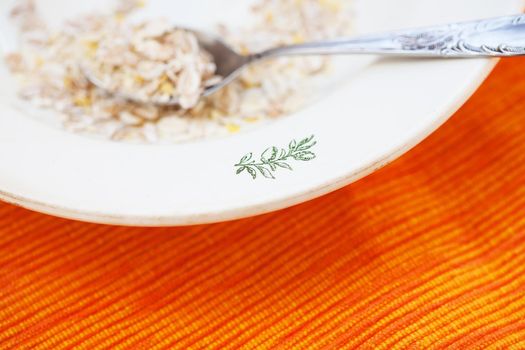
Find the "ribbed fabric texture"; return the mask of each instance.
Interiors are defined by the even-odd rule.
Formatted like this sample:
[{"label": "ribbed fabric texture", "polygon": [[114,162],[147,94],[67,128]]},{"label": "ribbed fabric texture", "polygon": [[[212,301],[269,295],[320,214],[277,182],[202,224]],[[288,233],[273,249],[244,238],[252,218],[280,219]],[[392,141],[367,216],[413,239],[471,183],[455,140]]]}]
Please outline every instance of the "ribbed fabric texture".
[{"label": "ribbed fabric texture", "polygon": [[163,229],[126,228],[87,224],[49,217],[4,204],[0,205],[0,349],[355,349],[525,349],[525,101],[525,58],[502,61],[479,91],[445,126],[402,158],[369,177],[323,198],[280,212],[240,221],[205,226]]}]

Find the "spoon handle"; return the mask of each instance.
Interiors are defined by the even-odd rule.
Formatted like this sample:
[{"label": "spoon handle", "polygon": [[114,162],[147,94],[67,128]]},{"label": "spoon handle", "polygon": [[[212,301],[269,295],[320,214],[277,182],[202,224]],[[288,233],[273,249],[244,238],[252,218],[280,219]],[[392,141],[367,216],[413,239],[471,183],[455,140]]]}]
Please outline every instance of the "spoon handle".
[{"label": "spoon handle", "polygon": [[525,15],[510,16],[476,21],[459,23],[409,30],[405,30],[381,34],[369,35],[360,37],[322,41],[276,48],[254,55],[253,59],[261,59],[271,57],[294,55],[321,55],[344,54],[374,54],[398,56],[437,57],[504,57],[525,55]]}]

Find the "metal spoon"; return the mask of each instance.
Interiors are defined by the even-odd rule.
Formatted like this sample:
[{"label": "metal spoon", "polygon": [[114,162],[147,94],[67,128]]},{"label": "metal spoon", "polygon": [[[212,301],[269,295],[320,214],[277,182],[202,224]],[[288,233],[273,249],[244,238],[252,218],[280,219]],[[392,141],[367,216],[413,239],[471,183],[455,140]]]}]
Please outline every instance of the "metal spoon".
[{"label": "metal spoon", "polygon": [[[217,67],[216,74],[224,78],[220,82],[205,89],[202,94],[203,97],[211,95],[237,78],[246,66],[266,59],[283,56],[308,55],[372,54],[386,56],[456,58],[505,57],[525,55],[525,15],[509,16],[468,22],[456,23],[425,28],[398,31],[351,38],[343,38],[274,48],[258,53],[250,55],[242,55],[236,52],[219,38],[199,31],[192,31],[196,36],[201,47],[211,54]],[[87,79],[99,88],[118,96],[139,103],[169,106],[178,104],[177,97],[165,103],[153,100],[144,100],[137,96],[127,93],[110,91],[97,77],[88,70],[84,70]]]}]

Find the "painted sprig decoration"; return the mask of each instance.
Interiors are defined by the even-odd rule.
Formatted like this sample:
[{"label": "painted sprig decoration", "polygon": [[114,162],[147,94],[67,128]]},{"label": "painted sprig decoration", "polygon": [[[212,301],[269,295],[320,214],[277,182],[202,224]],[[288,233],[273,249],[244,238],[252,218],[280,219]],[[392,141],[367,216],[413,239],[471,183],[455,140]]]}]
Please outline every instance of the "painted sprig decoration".
[{"label": "painted sprig decoration", "polygon": [[318,143],[314,139],[314,135],[299,141],[293,140],[289,143],[288,148],[279,148],[275,146],[267,148],[257,160],[252,153],[246,154],[235,166],[237,175],[246,172],[255,180],[259,174],[268,179],[275,179],[275,172],[279,169],[284,169],[292,171],[291,161],[301,161],[303,162],[310,161],[316,158],[316,154],[311,149]]}]

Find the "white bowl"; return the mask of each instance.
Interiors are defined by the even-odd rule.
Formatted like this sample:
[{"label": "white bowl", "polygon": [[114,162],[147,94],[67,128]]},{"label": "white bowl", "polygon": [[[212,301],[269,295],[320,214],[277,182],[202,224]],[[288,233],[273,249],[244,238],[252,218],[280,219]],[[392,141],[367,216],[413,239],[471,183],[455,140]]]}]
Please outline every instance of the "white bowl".
[{"label": "white bowl", "polygon": [[[300,112],[248,132],[229,137],[175,145],[142,145],[111,142],[72,134],[30,117],[13,107],[12,99],[16,89],[5,68],[0,63],[0,198],[23,207],[63,217],[103,223],[153,226],[207,223],[246,217],[287,207],[322,195],[346,185],[378,169],[413,147],[441,125],[473,92],[493,67],[495,60],[401,60],[346,57],[355,69],[341,68],[332,88],[319,100]],[[357,0],[357,31],[364,32],[434,24],[517,13],[521,10],[522,0]],[[242,23],[246,2],[205,0],[191,2],[179,0],[152,0],[151,13],[173,14],[173,21],[191,27],[206,27],[219,20]],[[298,142],[312,135],[317,143],[309,150],[317,156],[309,161],[300,161],[290,158],[288,163],[294,170],[280,168],[271,173],[276,179],[265,178],[258,168],[255,181],[246,170],[238,175],[236,165],[247,153],[258,159],[270,147],[287,148],[294,139]],[[81,11],[93,4],[60,0],[44,0],[49,18],[59,18],[69,11]],[[5,15],[9,5],[8,1],[0,6],[0,48],[7,49],[10,45]]]}]

